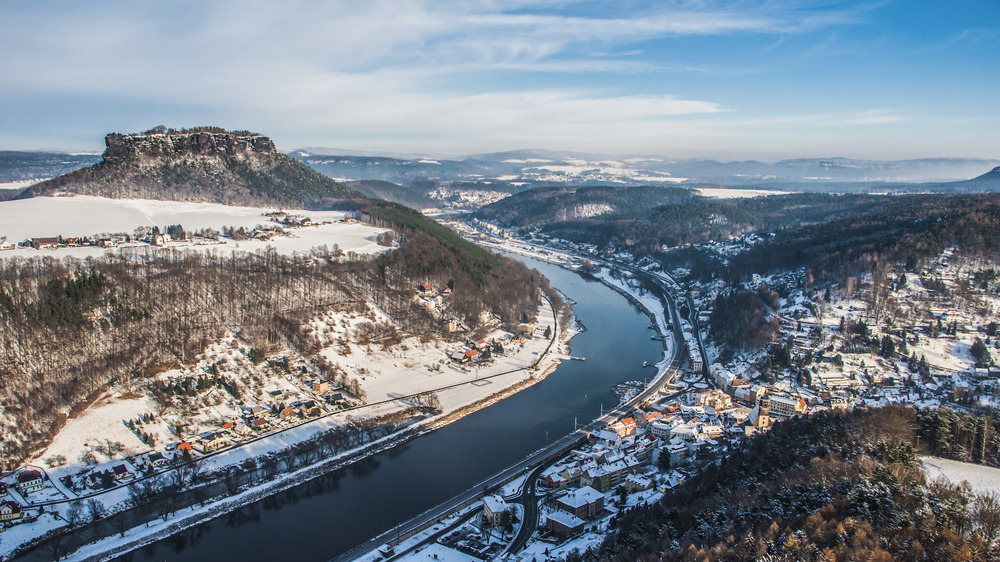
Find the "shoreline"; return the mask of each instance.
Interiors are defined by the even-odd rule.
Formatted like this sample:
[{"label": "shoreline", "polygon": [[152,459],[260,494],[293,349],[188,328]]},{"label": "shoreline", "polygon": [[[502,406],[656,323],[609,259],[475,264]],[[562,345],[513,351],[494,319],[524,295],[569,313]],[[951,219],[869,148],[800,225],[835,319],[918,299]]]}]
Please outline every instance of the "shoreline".
[{"label": "shoreline", "polygon": [[[522,368],[531,371],[547,360],[552,361],[540,371],[507,386],[494,393],[452,410],[420,421],[413,425],[361,447],[318,462],[276,479],[192,508],[184,508],[193,512],[178,518],[173,516],[164,521],[158,517],[147,522],[146,526],[135,526],[125,531],[125,538],[112,534],[86,544],[66,555],[64,559],[91,562],[110,560],[164,539],[321,476],[326,473],[345,468],[364,459],[391,449],[450,424],[513,395],[540,382],[556,370],[563,360],[569,358],[569,342],[580,331],[569,328],[561,331],[558,326],[559,311],[546,299],[555,319],[552,339],[543,355],[533,365]],[[52,538],[40,538],[25,553],[43,548]],[[99,548],[100,543],[115,542],[106,548]]]}]

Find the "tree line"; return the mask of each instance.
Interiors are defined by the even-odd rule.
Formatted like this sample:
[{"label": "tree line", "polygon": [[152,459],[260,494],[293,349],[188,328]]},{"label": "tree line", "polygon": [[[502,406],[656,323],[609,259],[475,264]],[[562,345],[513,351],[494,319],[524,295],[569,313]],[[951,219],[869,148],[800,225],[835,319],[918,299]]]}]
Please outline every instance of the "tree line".
[{"label": "tree line", "polygon": [[370,306],[383,310],[405,334],[444,335],[443,321],[413,301],[416,286],[425,282],[453,283],[450,312],[476,333],[484,332],[492,321],[515,324],[524,314],[534,319],[545,283],[541,276],[512,260],[491,257],[497,265],[488,268],[420,231],[413,231],[400,249],[375,257],[353,255],[342,260],[319,252],[307,257],[287,257],[270,250],[254,253],[212,254],[148,248],[116,257],[56,260],[52,257],[0,260],[0,429],[0,454],[9,468],[31,451],[47,442],[65,419],[63,412],[77,408],[111,384],[134,387],[155,371],[155,365],[192,363],[207,344],[233,329],[253,349],[268,350],[287,345],[308,355],[320,348],[307,322],[323,311],[363,312]]},{"label": "tree line", "polygon": [[[709,463],[701,474],[668,492],[657,504],[624,509],[611,521],[611,533],[597,549],[572,553],[566,560],[621,561],[700,560],[1000,560],[1000,498],[994,493],[973,493],[967,486],[941,481],[928,482],[917,455],[928,452],[925,423],[932,412],[920,412],[905,405],[874,409],[859,409],[846,413],[827,412],[813,417],[794,418],[775,425],[769,432],[738,444],[720,463]],[[952,443],[951,437],[942,437],[942,443]]]}]

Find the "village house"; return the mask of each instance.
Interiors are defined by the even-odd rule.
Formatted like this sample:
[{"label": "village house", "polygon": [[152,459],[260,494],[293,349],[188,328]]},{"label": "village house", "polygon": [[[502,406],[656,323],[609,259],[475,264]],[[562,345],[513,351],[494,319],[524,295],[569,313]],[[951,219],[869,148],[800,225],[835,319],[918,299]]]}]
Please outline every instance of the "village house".
[{"label": "village house", "polygon": [[148,455],[146,459],[147,463],[152,467],[157,468],[167,465],[169,461],[165,458],[163,454],[159,452],[155,452]]},{"label": "village house", "polygon": [[560,497],[555,500],[555,506],[560,510],[564,511],[582,519],[588,519],[597,515],[603,511],[604,505],[604,495],[588,485],[584,487],[574,490]]},{"label": "village house", "polygon": [[297,418],[297,414],[296,409],[289,406],[280,411],[279,415],[282,420],[289,421],[293,420]]},{"label": "village house", "polygon": [[34,248],[38,249],[49,248],[57,248],[60,244],[60,237],[39,237],[31,239],[31,244]]},{"label": "village house", "polygon": [[569,513],[562,511],[554,511],[546,514],[546,528],[558,537],[564,539],[577,534],[583,531],[585,524],[584,520]]},{"label": "village house", "polygon": [[649,478],[640,475],[630,474],[626,478],[623,484],[628,492],[631,493],[637,491],[643,491],[651,489],[653,485],[653,481]]},{"label": "village house", "polygon": [[229,443],[224,433],[220,431],[209,431],[199,434],[199,441],[204,452],[209,452],[225,446]]},{"label": "village house", "polygon": [[329,383],[325,381],[312,381],[311,388],[312,392],[318,395],[321,395],[329,391]]},{"label": "village house", "polygon": [[23,494],[43,489],[44,484],[44,476],[39,470],[27,470],[18,474],[17,479],[17,489]]},{"label": "village house", "polygon": [[251,419],[258,418],[265,418],[270,416],[270,410],[269,410],[258,405],[255,405],[250,407],[245,407],[242,409],[244,416]]},{"label": "village house", "polygon": [[16,501],[7,500],[0,503],[0,522],[6,522],[19,520],[21,518],[23,513],[20,505]]},{"label": "village house", "polygon": [[669,439],[671,434],[672,427],[670,424],[658,422],[656,422],[649,425],[648,429],[656,438],[661,439]]},{"label": "village house", "polygon": [[253,433],[251,429],[243,420],[233,420],[224,424],[223,428],[238,436],[247,436]]},{"label": "village house", "polygon": [[693,419],[688,422],[671,427],[670,439],[678,438],[684,441],[697,441],[700,437],[700,432],[699,428],[703,425],[698,419]]},{"label": "village house", "polygon": [[687,445],[687,443],[679,439],[671,439],[661,450],[660,454],[669,454],[671,465],[676,466],[687,463],[690,459],[691,451]]},{"label": "village house", "polygon": [[770,410],[772,414],[789,417],[798,414],[802,414],[807,413],[808,406],[804,399],[777,395],[770,395]]},{"label": "village house", "polygon": [[505,527],[511,523],[511,509],[501,496],[492,495],[484,497],[484,515],[491,525],[498,527]]},{"label": "village house", "polygon": [[302,415],[306,417],[314,417],[320,415],[321,411],[319,407],[314,401],[310,400],[304,402],[300,405],[299,409]]},{"label": "village house", "polygon": [[112,472],[115,480],[120,481],[131,479],[133,475],[124,464],[119,464],[112,467]]},{"label": "village house", "polygon": [[719,410],[730,408],[732,406],[731,397],[723,391],[718,389],[701,392],[698,396],[698,405],[707,406]]}]

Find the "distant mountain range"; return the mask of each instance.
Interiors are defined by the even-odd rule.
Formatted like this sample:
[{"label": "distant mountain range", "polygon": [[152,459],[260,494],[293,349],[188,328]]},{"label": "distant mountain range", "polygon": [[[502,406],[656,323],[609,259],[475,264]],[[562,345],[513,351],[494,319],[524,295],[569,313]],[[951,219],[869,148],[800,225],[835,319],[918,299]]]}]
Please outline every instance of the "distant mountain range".
[{"label": "distant mountain range", "polygon": [[0,151],[0,183],[4,183],[46,179],[67,173],[97,163],[102,159],[100,154],[72,154],[53,152],[16,151]]},{"label": "distant mountain range", "polygon": [[[1000,160],[964,158],[933,158],[893,161],[834,158],[789,159],[776,162],[697,160],[673,160],[650,157],[623,157],[540,150],[525,150],[475,155],[456,159],[437,159],[404,155],[391,156],[336,154],[336,149],[312,148],[291,151],[288,158],[270,149],[254,158],[282,161],[276,172],[290,172],[289,182],[302,171],[291,172],[289,167],[294,159],[332,179],[343,181],[331,192],[350,197],[343,183],[367,196],[377,197],[419,208],[436,206],[442,197],[453,197],[456,190],[491,190],[501,195],[543,186],[599,186],[676,185],[688,187],[758,187],[796,191],[833,192],[955,192],[1000,191],[1000,180],[992,169],[1000,166]],[[106,156],[0,151],[0,183],[57,177],[93,165],[106,168]],[[164,155],[153,152],[143,153],[145,172],[128,180],[138,184],[141,192],[152,182],[177,180],[164,169],[150,170],[150,162]],[[207,176],[195,181],[200,198],[212,189]],[[308,193],[292,194],[292,184],[277,189],[298,202],[306,200]],[[186,160],[188,180],[202,174],[191,163],[193,157]],[[246,160],[234,153],[219,156],[239,161]],[[225,200],[227,195],[218,193],[211,197]],[[312,177],[309,184],[323,191]],[[259,172],[251,165],[248,175]],[[249,175],[236,183],[247,184]],[[204,160],[206,155],[191,154]],[[150,174],[161,178],[150,180]]]},{"label": "distant mountain range", "polygon": [[358,180],[370,179],[400,183],[423,181],[500,182],[518,185],[646,185],[687,183],[729,186],[807,184],[815,187],[841,183],[925,183],[959,181],[978,176],[999,165],[1000,160],[960,158],[935,158],[895,161],[859,160],[843,158],[793,159],[770,163],[754,161],[726,162],[711,160],[671,160],[648,157],[610,157],[577,153],[545,151],[519,151],[474,155],[460,159],[397,158],[373,156],[331,155],[319,148],[289,152],[293,157],[331,177]]}]

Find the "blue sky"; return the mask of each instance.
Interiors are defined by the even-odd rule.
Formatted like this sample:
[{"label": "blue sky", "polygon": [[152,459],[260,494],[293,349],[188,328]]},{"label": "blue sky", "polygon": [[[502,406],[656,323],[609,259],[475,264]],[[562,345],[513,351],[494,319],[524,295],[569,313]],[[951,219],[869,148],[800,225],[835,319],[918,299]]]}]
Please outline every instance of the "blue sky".
[{"label": "blue sky", "polygon": [[834,2],[786,1],[537,1],[417,0],[313,2],[47,2],[8,0],[0,7],[0,149],[100,151],[107,131],[137,132],[159,124],[176,127],[209,124],[268,133],[283,151],[317,145],[352,150],[449,156],[524,148],[725,159],[837,156],[884,159],[950,156],[1000,158],[1000,0]]}]

